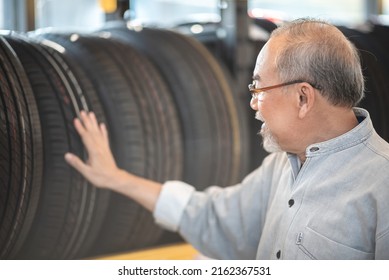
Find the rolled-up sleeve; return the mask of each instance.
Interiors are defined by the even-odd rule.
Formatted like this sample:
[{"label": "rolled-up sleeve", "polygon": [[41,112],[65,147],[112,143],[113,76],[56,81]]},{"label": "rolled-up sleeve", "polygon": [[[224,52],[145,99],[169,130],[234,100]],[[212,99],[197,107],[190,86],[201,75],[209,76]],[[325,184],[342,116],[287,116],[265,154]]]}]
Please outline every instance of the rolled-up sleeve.
[{"label": "rolled-up sleeve", "polygon": [[192,186],[180,181],[166,181],[163,186],[154,211],[153,213],[156,223],[165,228],[172,231],[178,231],[179,224],[185,208],[189,201],[191,196],[195,190]]}]

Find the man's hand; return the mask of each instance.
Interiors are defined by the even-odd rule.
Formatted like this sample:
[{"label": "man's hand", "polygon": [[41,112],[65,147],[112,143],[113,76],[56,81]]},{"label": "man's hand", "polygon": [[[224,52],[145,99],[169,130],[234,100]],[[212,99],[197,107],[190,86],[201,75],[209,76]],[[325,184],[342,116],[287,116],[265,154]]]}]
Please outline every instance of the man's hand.
[{"label": "man's hand", "polygon": [[74,125],[82,140],[86,148],[89,157],[87,162],[83,162],[78,156],[70,153],[65,154],[66,161],[77,170],[89,181],[94,185],[98,187],[107,188],[122,194],[136,201],[149,210],[153,211],[162,188],[162,184],[133,175],[124,170],[118,168],[115,161],[109,145],[109,140],[107,130],[104,124],[99,125],[93,112],[87,113],[83,111],[80,114],[81,120],[77,119],[74,120]]},{"label": "man's hand", "polygon": [[76,155],[69,153],[65,153],[65,160],[85,177],[89,181],[94,185],[98,187],[111,188],[114,183],[115,179],[119,179],[118,175],[120,171],[116,164],[109,145],[109,141],[107,129],[103,123],[98,124],[95,114],[92,112],[87,113],[82,110],[80,114],[81,120],[77,118],[74,121],[75,127],[81,138],[84,144],[88,154],[88,159],[85,163]]}]

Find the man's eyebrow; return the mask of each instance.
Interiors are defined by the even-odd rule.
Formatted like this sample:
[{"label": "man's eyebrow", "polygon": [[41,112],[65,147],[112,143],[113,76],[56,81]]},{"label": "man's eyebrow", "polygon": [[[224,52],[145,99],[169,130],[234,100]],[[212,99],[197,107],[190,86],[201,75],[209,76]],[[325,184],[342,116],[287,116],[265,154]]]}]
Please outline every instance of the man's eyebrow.
[{"label": "man's eyebrow", "polygon": [[260,81],[260,77],[259,74],[255,74],[257,75],[253,75],[252,78],[254,80]]}]

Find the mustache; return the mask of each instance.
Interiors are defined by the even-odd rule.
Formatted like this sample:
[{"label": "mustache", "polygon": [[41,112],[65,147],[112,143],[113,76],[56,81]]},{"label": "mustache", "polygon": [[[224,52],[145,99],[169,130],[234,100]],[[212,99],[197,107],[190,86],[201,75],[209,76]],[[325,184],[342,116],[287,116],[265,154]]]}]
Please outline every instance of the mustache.
[{"label": "mustache", "polygon": [[255,115],[255,119],[256,119],[262,122],[265,122],[261,113],[259,112],[261,111],[256,111]]}]

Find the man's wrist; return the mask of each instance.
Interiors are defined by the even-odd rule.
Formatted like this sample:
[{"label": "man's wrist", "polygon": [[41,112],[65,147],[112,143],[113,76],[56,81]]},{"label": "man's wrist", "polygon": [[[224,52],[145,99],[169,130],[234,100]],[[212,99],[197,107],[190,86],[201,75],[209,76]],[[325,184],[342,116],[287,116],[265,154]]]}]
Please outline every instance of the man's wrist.
[{"label": "man's wrist", "polygon": [[120,192],[120,190],[121,190],[128,187],[130,184],[131,180],[131,176],[127,171],[118,168],[117,170],[112,177],[112,179],[111,181],[107,183],[107,188],[113,191]]}]

